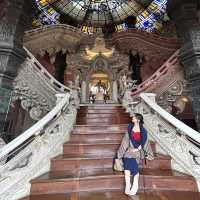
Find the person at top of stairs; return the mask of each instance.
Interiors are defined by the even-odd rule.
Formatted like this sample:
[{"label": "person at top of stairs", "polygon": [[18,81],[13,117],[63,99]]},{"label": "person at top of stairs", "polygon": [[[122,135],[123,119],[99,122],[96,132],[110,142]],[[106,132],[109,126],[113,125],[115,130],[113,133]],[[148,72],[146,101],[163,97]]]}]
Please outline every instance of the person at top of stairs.
[{"label": "person at top of stairs", "polygon": [[[117,152],[117,157],[123,159],[124,168],[125,180],[125,194],[130,195],[134,195],[136,194],[138,190],[139,174],[139,169],[138,165],[141,157],[141,159],[144,159],[153,160],[154,156],[151,148],[149,144],[147,133],[146,129],[143,126],[143,116],[136,112],[132,118],[132,123],[128,123],[128,130],[125,134],[123,138],[120,146]],[[131,174],[133,177],[133,183],[131,187],[131,184]]]}]

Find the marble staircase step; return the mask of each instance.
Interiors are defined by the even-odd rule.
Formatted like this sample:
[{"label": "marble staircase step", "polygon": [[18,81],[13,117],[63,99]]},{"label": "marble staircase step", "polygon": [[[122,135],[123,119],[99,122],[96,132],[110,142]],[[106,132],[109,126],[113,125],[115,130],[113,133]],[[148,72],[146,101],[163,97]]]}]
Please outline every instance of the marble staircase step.
[{"label": "marble staircase step", "polygon": [[79,106],[81,107],[77,110],[83,111],[87,111],[96,110],[96,111],[100,110],[104,110],[117,111],[121,111],[125,112],[125,109],[121,106],[109,106],[103,105],[105,106]]},{"label": "marble staircase step", "polygon": [[83,192],[77,192],[58,194],[50,194],[32,195],[29,197],[19,200],[132,200],[183,200],[199,200],[200,198],[200,193],[196,192],[184,191],[155,191],[147,190],[139,192],[137,195],[130,197],[126,195],[120,190],[105,190],[101,191]]},{"label": "marble staircase step", "polygon": [[124,110],[122,111],[126,110],[120,105],[116,106],[115,105],[103,104],[99,104],[101,105],[96,105],[84,106],[80,106],[79,110],[100,110],[98,109],[102,110],[100,109],[115,110]]},{"label": "marble staircase step", "polygon": [[78,119],[85,118],[89,119],[92,118],[101,118],[99,119],[103,118],[107,118],[118,117],[122,117],[120,118],[125,117],[130,117],[129,113],[122,113],[115,112],[111,113],[78,113],[77,117]]},{"label": "marble staircase step", "polygon": [[[62,171],[72,169],[72,170],[77,169],[89,169],[99,168],[97,169],[103,168],[101,169],[108,168],[112,168],[113,158],[113,156],[101,155],[97,156],[90,154],[86,154],[81,156],[79,155],[67,154],[63,154],[52,159],[51,162],[51,171]],[[147,160],[147,161],[146,165],[143,160],[140,163],[140,168],[159,169],[170,169],[171,167],[171,159],[169,156],[165,156],[157,154],[156,156],[155,154],[155,159],[152,161]]]},{"label": "marble staircase step", "polygon": [[123,137],[124,133],[108,133],[110,134],[106,133],[91,133],[89,134],[71,134],[70,137],[70,142],[77,142],[81,141],[84,142],[88,142],[103,141],[103,140],[106,141],[110,141],[117,140],[121,141]]},{"label": "marble staircase step", "polygon": [[100,125],[75,125],[73,131],[73,133],[100,133],[100,132],[104,133],[117,132],[125,132],[127,129],[127,124],[119,124],[121,125],[115,124],[106,125],[102,124],[98,124]]},{"label": "marble staircase step", "polygon": [[88,141],[87,143],[78,144],[80,143],[68,143],[64,144],[63,149],[63,153],[66,154],[69,152],[73,154],[79,155],[82,154],[87,154],[102,155],[106,155],[104,154],[110,155],[114,155],[120,144],[120,142],[119,141],[113,142],[108,141],[108,142],[105,141],[101,143],[97,142],[96,143],[92,142],[89,145]]},{"label": "marble staircase step", "polygon": [[123,124],[127,124],[131,122],[131,119],[128,117],[112,117],[106,118],[108,117],[105,117],[101,118],[77,118],[76,123],[77,125],[81,124],[85,125],[83,124],[96,124],[94,125],[105,124],[109,125],[112,124],[119,124],[119,123]]},{"label": "marble staircase step", "polygon": [[[123,173],[119,172],[115,172],[111,169],[84,169],[80,170],[75,168],[74,171],[70,170],[71,171],[51,171],[31,181],[31,194],[44,194],[63,193],[81,191],[93,191],[113,189],[118,189],[123,190],[124,186],[124,178]],[[173,172],[172,170],[144,169],[140,169],[139,191],[143,191],[143,189],[163,190],[189,191],[196,192],[198,191],[196,183],[193,177],[181,174],[177,172]]]},{"label": "marble staircase step", "polygon": [[93,109],[89,110],[78,110],[78,115],[79,113],[86,114],[110,114],[117,113],[117,114],[121,113],[125,113],[125,111],[123,110],[117,110],[103,109]]},{"label": "marble staircase step", "polygon": [[[120,140],[112,141],[106,141],[105,140],[101,141],[92,142],[86,141],[88,142],[81,141],[80,143],[74,142],[65,143],[63,147],[63,153],[66,154],[70,152],[70,153],[78,155],[85,154],[101,155],[105,155],[114,156],[116,152],[119,147],[121,141]],[[153,143],[151,143],[152,150],[155,152],[155,144]]]}]

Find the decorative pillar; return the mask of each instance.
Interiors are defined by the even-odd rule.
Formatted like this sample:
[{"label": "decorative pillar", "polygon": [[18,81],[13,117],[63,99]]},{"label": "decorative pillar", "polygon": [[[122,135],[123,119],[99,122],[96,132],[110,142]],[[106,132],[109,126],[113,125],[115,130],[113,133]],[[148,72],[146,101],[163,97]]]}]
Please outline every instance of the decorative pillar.
[{"label": "decorative pillar", "polygon": [[200,27],[198,19],[198,0],[170,0],[168,6],[167,10],[168,14],[175,24],[177,29],[177,34],[181,45],[180,54],[180,62],[184,65],[185,77],[191,84],[192,92],[192,103],[193,111],[198,128],[200,131]]},{"label": "decorative pillar", "polygon": [[118,91],[117,82],[118,81],[114,80],[112,85],[113,87],[113,91],[112,89],[113,93],[113,100],[116,104],[118,101]]},{"label": "decorative pillar", "polygon": [[[1,103],[0,116],[0,124],[4,124],[7,114],[6,114],[8,109],[9,103],[8,99],[10,99],[12,88],[12,83],[17,74],[17,71],[21,63],[25,60],[26,54],[23,48],[23,40],[24,32],[27,27],[27,22],[30,18],[31,14],[29,7],[33,5],[30,0],[2,0],[0,4],[0,10],[1,8],[0,17],[0,94],[1,98],[0,105]],[[2,131],[2,128],[0,128],[0,131]],[[33,10],[33,7],[30,9]]]},{"label": "decorative pillar", "polygon": [[9,109],[11,98],[11,90],[1,87],[0,88],[0,132],[4,130],[6,127],[6,122],[8,115]]},{"label": "decorative pillar", "polygon": [[87,86],[86,81],[83,80],[81,84],[81,101],[82,103],[86,103],[86,92]]}]

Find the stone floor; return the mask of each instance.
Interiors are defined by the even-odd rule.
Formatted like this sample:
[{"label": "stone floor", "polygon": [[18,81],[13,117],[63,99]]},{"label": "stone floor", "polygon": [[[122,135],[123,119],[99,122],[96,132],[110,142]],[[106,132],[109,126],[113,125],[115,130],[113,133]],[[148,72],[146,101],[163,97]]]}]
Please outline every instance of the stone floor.
[{"label": "stone floor", "polygon": [[30,197],[22,199],[23,200],[200,200],[200,193],[195,192],[191,192],[163,191],[155,191],[157,192],[149,191],[144,191],[134,196],[128,196],[124,194],[120,191],[103,191],[101,192],[81,192],[77,193],[59,194],[34,195]]}]

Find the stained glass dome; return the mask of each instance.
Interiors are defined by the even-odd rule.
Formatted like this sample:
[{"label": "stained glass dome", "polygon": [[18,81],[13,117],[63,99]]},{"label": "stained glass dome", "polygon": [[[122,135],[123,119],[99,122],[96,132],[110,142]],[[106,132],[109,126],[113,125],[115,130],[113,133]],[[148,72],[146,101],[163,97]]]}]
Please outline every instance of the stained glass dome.
[{"label": "stained glass dome", "polygon": [[143,9],[141,5],[135,1],[125,0],[48,0],[49,5],[55,10],[59,13],[61,13],[67,16],[69,16],[80,23],[85,23],[95,25],[97,26],[101,26],[115,22],[116,23],[122,22],[126,17],[131,16],[131,15],[136,16],[143,11]]},{"label": "stained glass dome", "polygon": [[136,16],[136,21],[135,28],[141,29],[150,32],[154,31],[161,28],[163,19],[166,11],[167,0],[35,0],[38,7],[41,12],[40,14],[40,18],[43,24],[54,24],[58,23],[61,15],[71,19],[75,21],[79,25],[88,27],[91,31],[91,27],[102,27],[106,25],[113,24],[119,28],[120,27],[126,29],[127,27],[124,21],[127,17],[132,16]]}]

